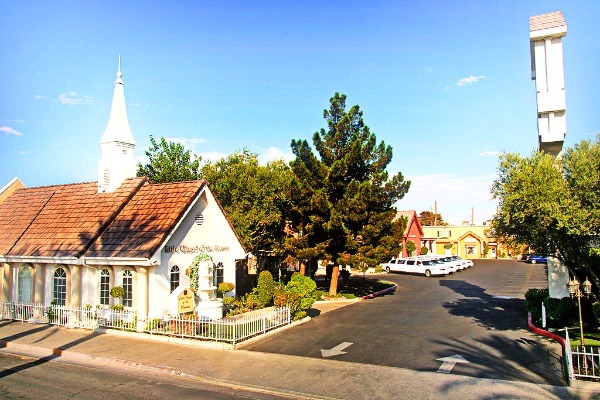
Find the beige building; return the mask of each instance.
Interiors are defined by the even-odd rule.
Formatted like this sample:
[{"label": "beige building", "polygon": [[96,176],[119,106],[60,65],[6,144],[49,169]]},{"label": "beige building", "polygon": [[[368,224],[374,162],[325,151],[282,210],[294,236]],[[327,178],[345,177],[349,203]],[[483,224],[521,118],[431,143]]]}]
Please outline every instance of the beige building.
[{"label": "beige building", "polygon": [[457,255],[463,258],[469,259],[480,258],[496,258],[505,256],[506,250],[497,242],[496,238],[488,237],[487,233],[490,227],[487,225],[457,225],[453,226],[422,226],[424,235],[422,238],[423,245],[428,248],[430,253],[446,255]]}]

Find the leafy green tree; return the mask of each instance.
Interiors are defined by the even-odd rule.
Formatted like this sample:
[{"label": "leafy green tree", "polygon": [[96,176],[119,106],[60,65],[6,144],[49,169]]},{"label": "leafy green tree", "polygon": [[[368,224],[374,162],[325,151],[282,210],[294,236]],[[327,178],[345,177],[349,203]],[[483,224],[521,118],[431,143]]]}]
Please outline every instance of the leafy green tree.
[{"label": "leafy green tree", "polygon": [[430,211],[422,211],[419,215],[418,219],[419,219],[420,224],[423,226],[442,226],[446,225],[440,213],[436,214]]},{"label": "leafy green tree", "polygon": [[218,161],[205,164],[202,169],[202,177],[207,180],[239,236],[245,247],[251,251],[264,250],[273,251],[277,254],[283,253],[285,236],[284,229],[287,215],[290,209],[290,187],[293,177],[290,167],[284,161],[272,161],[265,166],[258,163],[258,155],[247,150],[243,150],[232,154]]},{"label": "leafy green tree", "polygon": [[144,152],[150,161],[145,166],[138,162],[137,171],[137,176],[144,176],[148,178],[150,182],[155,183],[180,182],[181,181],[196,180],[200,178],[200,165],[201,157],[184,148],[180,143],[172,142],[168,142],[163,136],[157,143],[153,136],[150,136],[151,147]]},{"label": "leafy green tree", "polygon": [[[293,140],[291,145],[295,158],[290,164],[295,176],[291,194],[294,207],[291,211],[290,218],[293,224],[302,235],[288,240],[289,249],[300,259],[317,260],[330,260],[340,264],[342,254],[346,253],[351,257],[361,253],[361,262],[374,266],[397,253],[402,240],[401,221],[391,223],[396,212],[392,205],[406,194],[410,186],[410,181],[405,181],[401,172],[390,178],[386,169],[392,158],[392,148],[383,142],[377,143],[376,137],[363,121],[363,114],[357,104],[346,111],[346,96],[336,93],[330,100],[330,108],[323,113],[328,127],[314,133],[312,140],[317,157],[306,140]],[[329,295],[337,294],[337,282],[332,278]],[[337,278],[337,270],[332,275]]]},{"label": "leafy green tree", "polygon": [[526,243],[538,252],[555,256],[563,262],[573,273],[581,278],[588,276],[598,284],[598,261],[597,250],[590,248],[590,239],[597,238],[600,227],[600,143],[584,141],[571,148],[565,149],[562,157],[556,158],[537,151],[527,158],[511,153],[501,155],[498,170],[498,177],[492,185],[492,196],[500,201],[498,211],[492,222],[492,226],[499,238],[504,238],[509,242]]}]

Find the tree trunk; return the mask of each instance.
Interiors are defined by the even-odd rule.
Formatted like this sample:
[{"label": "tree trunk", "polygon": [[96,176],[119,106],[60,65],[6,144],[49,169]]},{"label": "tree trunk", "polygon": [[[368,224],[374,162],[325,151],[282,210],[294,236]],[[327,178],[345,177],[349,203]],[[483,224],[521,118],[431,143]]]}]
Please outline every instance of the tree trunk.
[{"label": "tree trunk", "polygon": [[304,276],[306,276],[306,266],[304,262],[300,262],[300,274]]},{"label": "tree trunk", "polygon": [[333,268],[331,277],[329,295],[333,297],[337,295],[338,276],[339,266],[335,265]]}]

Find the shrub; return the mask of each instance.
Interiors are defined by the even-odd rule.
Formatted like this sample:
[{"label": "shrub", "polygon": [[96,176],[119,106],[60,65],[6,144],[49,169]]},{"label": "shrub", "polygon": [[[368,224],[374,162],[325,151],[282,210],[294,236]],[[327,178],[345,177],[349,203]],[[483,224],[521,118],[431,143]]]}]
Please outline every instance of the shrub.
[{"label": "shrub", "polygon": [[276,297],[275,305],[279,306],[287,304],[290,308],[290,312],[293,319],[296,320],[303,318],[307,315],[307,311],[317,299],[316,284],[311,278],[295,273],[285,287],[279,287],[276,292]]},{"label": "shrub", "polygon": [[231,291],[235,289],[235,285],[232,283],[225,282],[221,282],[218,286],[217,291],[223,293],[223,294]]},{"label": "shrub", "polygon": [[531,312],[532,316],[532,321],[534,324],[539,326],[541,323],[541,307],[543,302],[549,295],[548,289],[530,289],[525,293],[526,305],[527,311]]},{"label": "shrub", "polygon": [[425,246],[423,246],[420,251],[420,254],[423,255],[429,254],[428,253],[428,248]]},{"label": "shrub", "polygon": [[546,309],[547,323],[549,327],[561,328],[569,325],[576,319],[577,309],[574,302],[571,298],[567,297],[560,299],[547,297],[542,301]]},{"label": "shrub", "polygon": [[125,292],[123,287],[121,286],[114,286],[110,291],[110,295],[114,298],[121,298],[124,296]]},{"label": "shrub", "polygon": [[124,306],[119,304],[112,306],[112,310],[116,312],[123,312],[124,310]]},{"label": "shrub", "polygon": [[595,317],[598,322],[600,322],[600,302],[597,301],[592,304],[592,310]]},{"label": "shrub", "polygon": [[259,297],[256,292],[256,287],[252,292],[247,294],[242,300],[243,308],[248,311],[250,310],[254,310],[259,309],[264,307],[263,303],[260,301]]},{"label": "shrub", "polygon": [[414,251],[416,250],[416,245],[412,240],[408,240],[406,243],[406,250],[409,256],[412,256]]},{"label": "shrub", "polygon": [[233,297],[224,297],[223,300],[223,304],[228,307],[233,306],[234,302],[235,302],[235,298]]},{"label": "shrub", "polygon": [[268,271],[265,270],[260,273],[258,279],[258,283],[256,289],[256,294],[259,302],[264,307],[272,303],[273,298],[275,289],[275,283],[272,274]]}]

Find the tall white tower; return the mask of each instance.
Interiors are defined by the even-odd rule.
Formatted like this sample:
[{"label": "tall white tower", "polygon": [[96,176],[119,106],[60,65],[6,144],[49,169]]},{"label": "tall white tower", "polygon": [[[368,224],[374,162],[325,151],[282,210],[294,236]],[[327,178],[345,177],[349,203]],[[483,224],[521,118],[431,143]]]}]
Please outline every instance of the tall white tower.
[{"label": "tall white tower", "polygon": [[113,97],[110,115],[108,123],[100,142],[102,150],[102,155],[98,165],[98,188],[99,192],[112,192],[117,189],[124,180],[136,176],[136,167],[133,156],[133,152],[136,143],[130,128],[127,117],[122,76],[120,69],[120,55],[116,77]]},{"label": "tall white tower", "polygon": [[549,13],[530,17],[530,35],[532,79],[536,81],[538,122],[539,150],[555,155],[561,153],[566,134],[566,100],[564,80],[562,37],[566,36],[567,30],[566,22],[561,11]]}]

